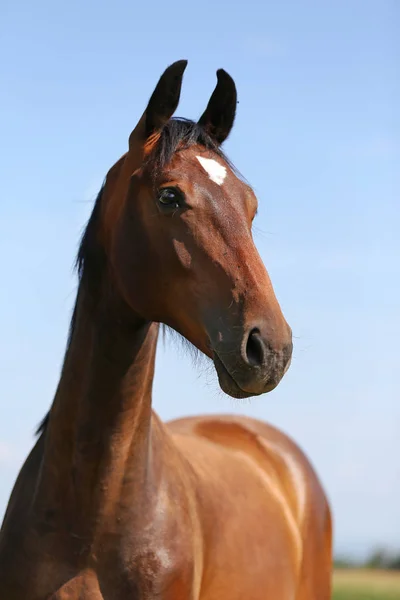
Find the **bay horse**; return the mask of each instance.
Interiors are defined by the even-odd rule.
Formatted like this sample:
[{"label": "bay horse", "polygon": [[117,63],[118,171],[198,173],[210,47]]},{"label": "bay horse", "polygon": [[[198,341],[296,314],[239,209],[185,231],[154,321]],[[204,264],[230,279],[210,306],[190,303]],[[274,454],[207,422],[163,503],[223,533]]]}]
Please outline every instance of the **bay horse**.
[{"label": "bay horse", "polygon": [[128,150],[108,172],[81,241],[77,260],[79,284],[63,366],[52,408],[40,427],[37,442],[17,477],[0,534],[0,600],[329,600],[331,573],[331,521],[329,505],[315,472],[302,452],[286,435],[265,423],[250,418],[231,416],[206,416],[176,420],[164,425],[152,410],[152,388],[159,323],[172,328],[213,361],[222,390],[238,399],[266,393],[276,387],[290,364],[293,337],[273,291],[269,277],[253,242],[251,228],[257,207],[256,197],[220,149],[234,123],[237,100],[235,81],[223,70],[217,71],[217,85],[199,122],[173,118],[180,96],[182,80],[187,61],[179,61],[165,69],[136,128],[130,133]]}]

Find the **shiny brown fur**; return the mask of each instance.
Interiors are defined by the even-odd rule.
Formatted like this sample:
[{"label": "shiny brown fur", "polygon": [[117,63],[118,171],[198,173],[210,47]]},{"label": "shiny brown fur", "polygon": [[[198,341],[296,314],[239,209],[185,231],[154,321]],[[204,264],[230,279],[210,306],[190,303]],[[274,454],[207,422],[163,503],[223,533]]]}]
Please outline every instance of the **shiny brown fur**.
[{"label": "shiny brown fur", "polygon": [[[15,484],[0,534],[0,600],[328,600],[330,596],[331,556],[331,523],[328,503],[312,467],[297,446],[282,433],[267,424],[246,417],[210,416],[182,419],[164,425],[150,408],[159,322],[174,328],[214,361],[221,387],[235,398],[265,393],[277,385],[290,363],[292,335],[278,304],[267,273],[252,241],[251,226],[257,204],[253,191],[234,172],[219,148],[232,127],[236,106],[236,89],[229,75],[219,70],[218,84],[198,125],[170,120],[178,102],[185,60],[169,67],[160,80],[146,110],[130,137],[129,150],[110,171],[91,216],[79,253],[80,284],[62,373],[52,408],[41,429],[41,433]],[[225,166],[227,175],[221,186],[212,181],[197,159],[200,154]]]}]

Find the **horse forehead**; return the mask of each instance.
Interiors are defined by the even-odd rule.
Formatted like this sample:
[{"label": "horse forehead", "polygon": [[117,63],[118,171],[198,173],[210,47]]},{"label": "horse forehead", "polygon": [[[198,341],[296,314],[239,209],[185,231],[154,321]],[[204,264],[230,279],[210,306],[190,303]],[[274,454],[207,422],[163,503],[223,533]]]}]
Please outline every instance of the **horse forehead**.
[{"label": "horse forehead", "polygon": [[208,158],[200,155],[196,155],[196,158],[206,173],[207,173],[210,180],[220,186],[222,186],[225,180],[227,173],[227,167],[220,162],[214,158]]},{"label": "horse forehead", "polygon": [[196,188],[206,190],[208,195],[220,199],[225,198],[228,202],[239,203],[240,206],[247,206],[256,202],[255,196],[252,188],[240,179],[231,168],[222,156],[198,146],[194,146],[176,153],[167,169],[168,173],[167,177],[177,181],[181,180],[185,181],[189,188],[194,192]]},{"label": "horse forehead", "polygon": [[171,163],[171,167],[170,171],[179,178],[181,177],[186,180],[191,184],[200,184],[201,187],[207,189],[209,193],[218,193],[219,198],[221,193],[228,197],[231,193],[242,195],[246,192],[246,185],[236,175],[224,158],[213,152],[197,146],[194,146],[177,153]]}]

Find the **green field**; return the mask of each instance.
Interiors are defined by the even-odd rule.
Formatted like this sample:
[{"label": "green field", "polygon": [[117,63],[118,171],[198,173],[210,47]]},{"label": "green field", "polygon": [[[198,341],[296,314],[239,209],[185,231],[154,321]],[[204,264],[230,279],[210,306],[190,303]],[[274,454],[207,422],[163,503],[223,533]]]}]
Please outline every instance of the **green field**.
[{"label": "green field", "polygon": [[386,571],[350,570],[337,570],[334,575],[334,587],[333,600],[400,600],[400,572]]}]

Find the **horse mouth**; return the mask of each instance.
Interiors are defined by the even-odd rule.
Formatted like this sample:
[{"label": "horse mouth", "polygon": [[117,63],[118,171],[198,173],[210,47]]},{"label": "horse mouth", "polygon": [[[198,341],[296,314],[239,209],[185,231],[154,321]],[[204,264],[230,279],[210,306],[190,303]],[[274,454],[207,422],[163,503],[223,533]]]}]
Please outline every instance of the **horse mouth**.
[{"label": "horse mouth", "polygon": [[213,360],[217,374],[220,386],[223,391],[230,396],[236,399],[245,399],[253,396],[258,394],[246,392],[246,391],[242,389],[230,373],[216,352],[214,350],[213,355]]}]

